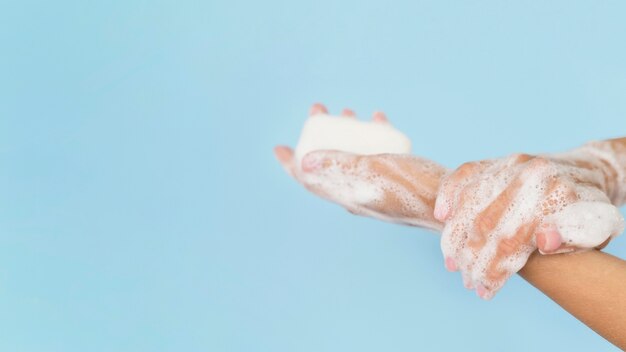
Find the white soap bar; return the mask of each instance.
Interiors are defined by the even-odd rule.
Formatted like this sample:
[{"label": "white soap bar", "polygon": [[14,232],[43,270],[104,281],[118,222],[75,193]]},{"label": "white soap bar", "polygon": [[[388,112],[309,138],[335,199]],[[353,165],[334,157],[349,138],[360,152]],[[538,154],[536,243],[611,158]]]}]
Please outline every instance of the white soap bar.
[{"label": "white soap bar", "polygon": [[337,117],[321,114],[308,117],[302,130],[298,144],[295,151],[295,155],[298,165],[305,154],[317,150],[336,150],[358,154],[367,155],[388,153],[401,154],[409,154],[411,150],[411,143],[409,138],[390,124],[386,122],[360,121],[355,118]]}]

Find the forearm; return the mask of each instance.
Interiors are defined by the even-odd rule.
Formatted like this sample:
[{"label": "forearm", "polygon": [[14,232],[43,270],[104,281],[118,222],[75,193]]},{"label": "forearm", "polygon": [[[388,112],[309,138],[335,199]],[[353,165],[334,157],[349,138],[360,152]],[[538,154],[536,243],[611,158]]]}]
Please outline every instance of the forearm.
[{"label": "forearm", "polygon": [[598,174],[598,185],[607,195],[614,205],[620,206],[626,203],[626,137],[608,140],[590,142],[569,152],[555,155],[555,157],[571,161],[582,167]]},{"label": "forearm", "polygon": [[551,255],[547,256],[536,253],[532,255],[526,265],[518,274],[549,297],[571,314],[612,343],[622,349],[626,349],[626,261],[599,251],[591,251],[569,254]]}]

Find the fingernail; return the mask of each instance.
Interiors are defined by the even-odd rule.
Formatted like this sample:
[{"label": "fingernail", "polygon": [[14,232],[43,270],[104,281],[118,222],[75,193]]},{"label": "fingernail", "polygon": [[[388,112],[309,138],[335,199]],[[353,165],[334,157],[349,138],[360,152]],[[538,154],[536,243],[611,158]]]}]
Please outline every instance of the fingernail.
[{"label": "fingernail", "polygon": [[456,265],[455,260],[450,257],[446,257],[445,260],[445,266],[448,271],[453,272],[454,272],[458,270],[458,268]]},{"label": "fingernail", "polygon": [[482,298],[487,294],[487,290],[486,289],[482,284],[478,284],[477,286],[476,284],[476,292],[479,297]]},{"label": "fingernail", "polygon": [[[573,252],[577,250],[576,248],[561,248],[563,249],[556,250],[550,253],[551,254],[564,254]],[[544,254],[546,253],[541,253]]]},{"label": "fingernail", "polygon": [[550,253],[555,251],[561,246],[562,242],[562,238],[558,230],[551,228],[536,235],[537,246],[541,254]]},{"label": "fingernail", "polygon": [[434,218],[440,221],[445,221],[448,215],[448,209],[447,205],[442,202],[436,204],[436,206],[434,210]]},{"label": "fingernail", "polygon": [[387,122],[388,120],[386,116],[383,112],[379,111],[377,111],[373,113],[373,118],[372,116],[373,121],[378,122]]},{"label": "fingernail", "polygon": [[538,248],[541,253],[543,253],[543,250],[546,246],[546,237],[544,233],[538,233],[536,236],[536,243]]},{"label": "fingernail", "polygon": [[309,115],[312,116],[320,114],[328,114],[328,110],[327,109],[323,104],[319,103],[316,103],[312,105],[309,111]]},{"label": "fingernail", "polygon": [[345,117],[356,117],[356,115],[354,111],[350,109],[346,108],[342,111],[341,115]]},{"label": "fingernail", "polygon": [[558,232],[554,231],[547,234],[546,235],[546,239],[545,250],[549,251],[553,251],[559,248],[561,244],[562,240],[561,236]]}]

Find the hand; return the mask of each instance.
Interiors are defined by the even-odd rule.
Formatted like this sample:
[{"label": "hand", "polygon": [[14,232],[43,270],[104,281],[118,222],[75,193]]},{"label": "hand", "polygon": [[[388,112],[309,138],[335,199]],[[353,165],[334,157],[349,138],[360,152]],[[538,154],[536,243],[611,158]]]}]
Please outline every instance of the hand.
[{"label": "hand", "polygon": [[523,267],[531,253],[538,248],[543,253],[560,253],[580,248],[592,248],[623,232],[624,221],[618,209],[612,205],[606,194],[606,179],[600,170],[586,162],[574,159],[517,154],[503,159],[466,163],[443,180],[435,206],[435,218],[445,223],[441,241],[446,267],[452,271],[461,270],[466,287],[476,289],[479,296],[489,300],[508,278]]},{"label": "hand", "polygon": [[[389,142],[397,144],[399,138],[390,131],[392,127],[383,112],[375,112],[371,122],[345,123],[355,118],[355,113],[346,108],[340,117],[329,117],[327,109],[322,104],[315,104],[311,109],[309,119],[305,125],[305,129],[318,119],[328,119],[327,123],[338,125],[346,131],[361,138],[351,140],[344,135],[337,134],[329,136],[318,134],[334,129],[316,129],[317,135],[310,136],[303,131],[303,138],[324,141],[323,146],[324,150],[307,151],[315,148],[301,140],[296,151],[286,146],[279,146],[274,149],[275,155],[287,172],[307,189],[317,195],[339,204],[355,214],[368,216],[387,221],[428,228],[440,231],[443,225],[433,218],[432,211],[440,180],[446,170],[441,166],[431,161],[406,154],[380,154],[395,150],[400,151],[402,146],[390,146]],[[363,135],[365,131],[378,137],[369,139]],[[364,143],[367,150],[361,151]],[[350,150],[356,153],[344,152]],[[366,152],[371,155],[362,155]]]}]

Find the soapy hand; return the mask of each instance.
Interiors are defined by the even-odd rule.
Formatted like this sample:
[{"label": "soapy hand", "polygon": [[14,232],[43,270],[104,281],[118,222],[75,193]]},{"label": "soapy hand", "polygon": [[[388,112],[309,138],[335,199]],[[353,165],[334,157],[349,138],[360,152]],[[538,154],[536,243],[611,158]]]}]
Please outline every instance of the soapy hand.
[{"label": "soapy hand", "polygon": [[[467,163],[451,173],[437,163],[410,155],[410,140],[390,125],[383,113],[375,112],[371,122],[358,121],[351,110],[345,109],[339,117],[330,116],[323,105],[315,103],[305,124],[296,150],[283,146],[275,147],[275,154],[287,172],[313,193],[343,206],[353,213],[399,223],[430,228],[439,232],[443,229],[442,244],[446,267],[450,270],[461,270],[466,287],[475,288],[482,298],[491,298],[510,276],[520,269],[534,250],[549,254],[592,248],[605,245],[611,237],[620,233],[624,226],[621,214],[611,203],[618,205],[626,202],[626,193],[621,185],[626,184],[626,173],[618,167],[626,162],[621,159],[623,154],[615,152],[626,148],[622,140],[593,143],[568,153],[537,157],[519,154],[502,159]],[[433,216],[438,189],[439,194]]]},{"label": "soapy hand", "polygon": [[276,147],[274,153],[286,171],[307,189],[317,195],[339,204],[354,214],[369,216],[386,221],[424,227],[438,231],[442,229],[442,224],[434,218],[432,212],[440,180],[446,171],[444,167],[425,159],[409,155],[410,149],[410,142],[407,137],[393,127],[382,112],[374,113],[371,122],[358,121],[353,111],[345,109],[339,117],[329,116],[326,108],[320,104],[314,104],[311,109],[296,150],[283,146]]},{"label": "soapy hand", "polygon": [[476,289],[479,296],[489,300],[508,278],[523,267],[531,253],[538,248],[543,254],[560,253],[582,248],[595,248],[624,231],[624,221],[619,211],[610,201],[607,195],[607,179],[600,169],[583,159],[572,157],[571,153],[564,157],[536,156],[517,154],[503,159],[482,161],[466,163],[444,178],[437,199],[434,212],[435,218],[446,223],[440,240],[446,267],[452,271],[460,270],[466,287]]}]

